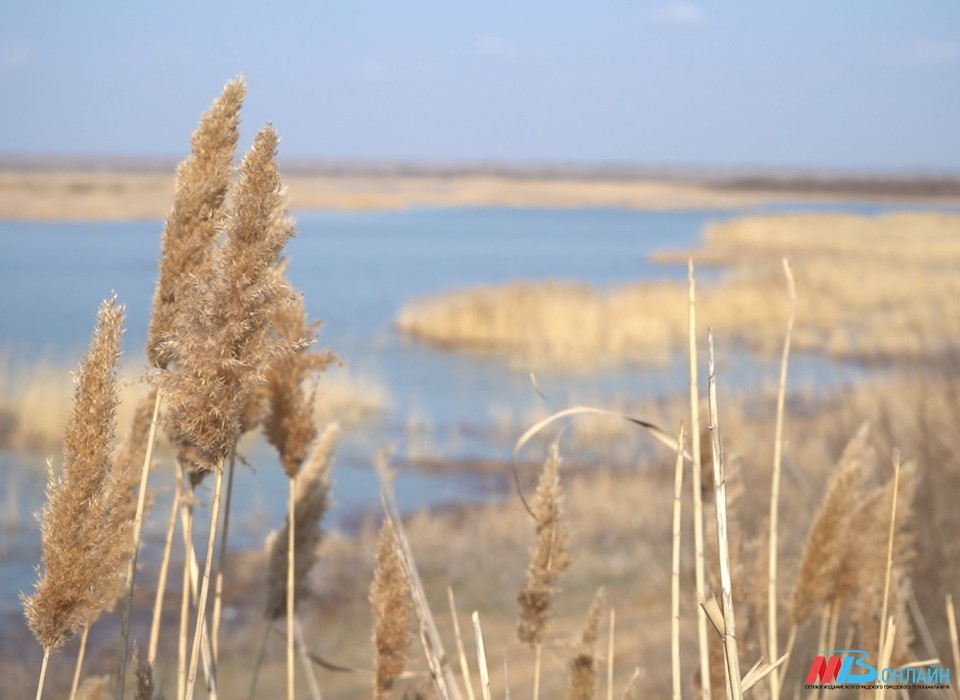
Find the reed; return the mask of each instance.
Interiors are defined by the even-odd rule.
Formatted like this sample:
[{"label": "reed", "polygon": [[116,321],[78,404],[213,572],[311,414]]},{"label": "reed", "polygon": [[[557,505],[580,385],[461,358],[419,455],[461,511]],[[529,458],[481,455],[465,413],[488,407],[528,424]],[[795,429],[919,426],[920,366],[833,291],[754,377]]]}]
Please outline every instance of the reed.
[{"label": "reed", "polygon": [[562,496],[560,490],[559,468],[560,460],[558,445],[554,442],[543,468],[531,506],[531,512],[536,524],[536,540],[531,552],[531,558],[524,587],[520,590],[517,597],[520,608],[520,617],[518,625],[518,637],[521,642],[531,647],[535,653],[534,684],[533,699],[537,700],[539,696],[539,683],[543,641],[557,580],[562,572],[569,566],[572,560],[567,550],[568,530],[562,516]]},{"label": "reed", "polygon": [[183,298],[191,293],[191,287],[210,272],[213,251],[226,216],[225,205],[229,186],[234,173],[234,156],[239,134],[240,112],[245,95],[245,85],[241,76],[225,86],[221,94],[203,115],[191,141],[191,154],[177,167],[173,207],[167,216],[161,241],[161,255],[147,341],[148,359],[157,367],[166,368],[176,356],[176,347],[169,342],[177,324],[176,318],[181,311]]},{"label": "reed", "polygon": [[[331,353],[311,351],[309,347],[315,343],[320,324],[308,322],[303,296],[296,295],[287,303],[274,311],[274,332],[294,347],[295,351],[276,359],[267,370],[266,392],[269,409],[263,421],[264,431],[269,442],[276,448],[288,480],[289,488],[287,586],[286,600],[288,700],[293,700],[295,693],[294,654],[294,618],[296,575],[296,482],[310,445],[316,435],[314,414],[316,373],[325,369],[335,358]],[[218,572],[218,594],[214,608],[215,640],[219,622],[219,591],[226,562],[224,560]],[[282,279],[287,265],[281,264],[275,267],[276,276]],[[225,551],[227,530],[225,526],[221,552]],[[288,221],[279,225],[292,226]]]},{"label": "reed", "polygon": [[79,369],[71,412],[64,430],[63,469],[59,475],[50,467],[46,504],[41,512],[42,573],[33,594],[22,598],[28,625],[43,649],[44,657],[37,693],[41,698],[45,673],[50,655],[70,637],[90,624],[101,612],[115,601],[120,578],[129,554],[130,521],[115,515],[122,502],[118,496],[129,484],[114,471],[112,452],[115,435],[115,414],[118,400],[117,371],[123,327],[123,309],[113,297],[101,305],[89,351]]},{"label": "reed", "polygon": [[375,649],[373,693],[375,700],[383,700],[389,697],[393,685],[403,672],[406,665],[406,658],[412,639],[410,624],[413,611],[408,582],[398,548],[397,536],[391,521],[388,517],[382,526],[377,548],[376,568],[370,591],[370,600],[374,614],[374,627],[373,640]]}]

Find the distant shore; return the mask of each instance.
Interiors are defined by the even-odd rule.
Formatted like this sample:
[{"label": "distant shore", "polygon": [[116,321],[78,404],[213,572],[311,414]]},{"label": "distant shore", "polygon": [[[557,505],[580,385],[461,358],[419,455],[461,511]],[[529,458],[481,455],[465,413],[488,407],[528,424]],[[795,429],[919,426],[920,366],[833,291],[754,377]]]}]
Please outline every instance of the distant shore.
[{"label": "distant shore", "polygon": [[[416,207],[510,206],[552,208],[606,207],[657,211],[743,208],[772,202],[859,201],[960,205],[960,176],[892,176],[742,172],[712,173],[632,170],[623,168],[469,167],[318,165],[291,163],[282,168],[293,211],[352,210],[392,210]],[[73,161],[0,158],[0,220],[118,221],[162,218],[167,213],[173,196],[174,164],[155,161]]]}]

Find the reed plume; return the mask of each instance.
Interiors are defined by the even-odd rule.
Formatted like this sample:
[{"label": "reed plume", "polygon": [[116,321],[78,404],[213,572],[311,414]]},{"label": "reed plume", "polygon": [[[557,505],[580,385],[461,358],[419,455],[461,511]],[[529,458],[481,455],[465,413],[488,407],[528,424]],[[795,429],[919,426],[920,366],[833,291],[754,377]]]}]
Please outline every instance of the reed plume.
[{"label": "reed plume", "polygon": [[63,469],[60,475],[55,474],[51,465],[47,490],[47,502],[40,514],[43,572],[33,594],[22,598],[29,627],[45,651],[38,696],[42,692],[43,676],[49,655],[115,600],[118,582],[129,552],[130,522],[113,518],[115,489],[119,480],[112,471],[112,450],[115,437],[115,414],[118,402],[117,371],[123,327],[123,309],[112,297],[100,306],[96,329],[88,353],[81,364],[76,383],[73,402],[63,435]]},{"label": "reed plume", "polygon": [[233,162],[239,131],[240,111],[245,93],[243,78],[239,77],[226,85],[222,93],[202,117],[191,141],[191,154],[177,167],[174,204],[166,219],[161,243],[162,251],[147,341],[148,359],[157,367],[166,368],[176,355],[175,347],[167,342],[174,327],[182,298],[197,281],[208,274],[212,250],[216,243],[225,217],[224,205],[234,169]]},{"label": "reed plume", "polygon": [[377,562],[369,596],[374,615],[374,627],[373,640],[375,648],[374,671],[374,699],[381,700],[387,698],[394,683],[404,671],[407,652],[412,640],[410,625],[413,608],[410,598],[409,583],[399,554],[397,536],[391,521],[388,517],[381,528],[376,558]]},{"label": "reed plume", "polygon": [[290,290],[271,273],[282,248],[294,232],[291,226],[283,225],[282,192],[276,161],[277,135],[269,124],[257,133],[250,151],[244,157],[234,195],[234,211],[225,229],[223,243],[216,249],[210,275],[204,279],[181,301],[170,336],[177,360],[174,370],[161,372],[156,380],[167,402],[166,427],[181,465],[192,472],[191,479],[195,484],[204,472],[214,471],[216,475],[205,563],[198,601],[198,614],[186,696],[192,698],[206,607],[219,512],[225,461],[235,447],[242,428],[245,408],[253,391],[262,382],[269,363],[295,350],[296,346],[272,334],[272,320],[275,310],[290,300]]},{"label": "reed plume", "polygon": [[588,612],[586,621],[575,649],[574,654],[570,662],[570,685],[568,695],[569,700],[594,700],[597,682],[597,671],[599,662],[596,652],[596,646],[601,615],[606,604],[605,590],[601,588],[597,592]]},{"label": "reed plume", "polygon": [[798,627],[810,619],[817,607],[826,600],[838,598],[837,581],[845,551],[835,534],[850,531],[850,521],[864,492],[868,477],[875,464],[876,456],[869,442],[870,432],[868,424],[864,423],[845,447],[819,510],[812,523],[802,557],[792,598],[790,620],[792,627]]},{"label": "reed plume", "polygon": [[[303,296],[295,295],[289,303],[276,309],[273,321],[275,333],[295,347],[296,351],[279,358],[273,362],[267,372],[266,393],[269,409],[263,420],[264,432],[269,442],[276,448],[287,476],[291,478],[296,476],[307,456],[308,450],[316,435],[316,428],[313,414],[314,396],[310,382],[321,371],[327,368],[336,358],[330,352],[311,351],[311,346],[315,344],[320,323],[308,321]],[[283,267],[276,273],[282,278]]]},{"label": "reed plume", "polygon": [[225,241],[216,249],[209,277],[197,281],[197,288],[184,299],[169,336],[178,361],[175,371],[161,372],[158,381],[167,403],[167,430],[182,463],[202,472],[217,468],[232,450],[241,431],[244,411],[251,394],[262,381],[269,363],[293,351],[298,345],[272,335],[272,319],[277,309],[290,300],[289,288],[270,273],[280,252],[293,233],[292,227],[276,225],[283,215],[280,181],[275,158],[278,137],[269,124],[256,134],[252,148],[244,158],[235,196],[235,211],[225,231]]},{"label": "reed plume", "polygon": [[542,643],[558,576],[568,567],[572,560],[567,551],[568,529],[562,518],[562,496],[560,490],[559,468],[560,460],[558,445],[553,444],[545,464],[531,505],[533,515],[536,520],[536,542],[531,551],[531,558],[525,586],[519,591],[518,596],[521,612],[518,628],[518,639],[531,647]]},{"label": "reed plume", "polygon": [[[320,524],[329,507],[330,472],[333,452],[340,433],[339,424],[330,424],[315,442],[307,462],[296,481],[294,558],[295,564],[295,600],[299,599],[305,590],[307,575],[317,561],[317,550],[323,535]],[[267,620],[276,620],[285,617],[287,602],[288,529],[289,519],[281,530],[271,535],[268,545],[269,557],[265,613]]]},{"label": "reed plume", "polygon": [[558,577],[573,561],[567,551],[568,529],[562,518],[562,495],[560,491],[559,469],[560,461],[558,444],[554,443],[544,465],[532,503],[531,511],[536,523],[536,541],[531,551],[531,558],[524,587],[518,593],[517,599],[520,606],[520,617],[517,630],[519,640],[532,648],[535,653],[533,699],[538,700],[539,694],[542,644]]},{"label": "reed plume", "polygon": [[[856,534],[846,545],[841,566],[837,574],[836,596],[839,601],[849,600],[851,604],[850,616],[858,625],[861,644],[874,644],[878,638],[880,625],[887,622],[879,620],[887,562],[888,529],[894,494],[894,482],[892,478],[886,485],[873,491],[856,509],[849,522],[849,532]],[[897,610],[903,607],[904,601],[900,595],[906,568],[913,556],[915,549],[910,527],[912,506],[917,484],[917,463],[910,462],[901,467],[893,557],[894,576],[890,610]],[[906,647],[913,638],[908,620],[897,619],[894,657],[902,659],[906,656]]]}]

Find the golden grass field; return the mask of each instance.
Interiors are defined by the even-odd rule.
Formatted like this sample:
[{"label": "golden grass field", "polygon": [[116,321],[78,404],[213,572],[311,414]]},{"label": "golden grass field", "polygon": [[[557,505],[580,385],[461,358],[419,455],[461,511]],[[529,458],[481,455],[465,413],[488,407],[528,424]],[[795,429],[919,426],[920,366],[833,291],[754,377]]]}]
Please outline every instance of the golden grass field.
[{"label": "golden grass field", "polygon": [[[829,214],[789,214],[733,220],[707,228],[703,245],[693,251],[662,251],[654,259],[665,264],[685,264],[689,256],[699,266],[723,266],[720,281],[705,286],[700,305],[701,333],[710,324],[722,338],[735,338],[761,353],[772,354],[780,349],[786,291],[780,258],[789,257],[799,291],[794,347],[798,350],[866,361],[940,356],[956,349],[960,332],[960,277],[955,273],[960,254],[960,214],[907,213],[870,217]],[[458,290],[408,304],[398,315],[397,328],[411,337],[444,347],[502,354],[525,366],[576,368],[608,364],[654,365],[666,362],[686,341],[685,288],[673,282],[645,282],[603,290],[560,281],[544,283],[519,282],[499,287]]]}]

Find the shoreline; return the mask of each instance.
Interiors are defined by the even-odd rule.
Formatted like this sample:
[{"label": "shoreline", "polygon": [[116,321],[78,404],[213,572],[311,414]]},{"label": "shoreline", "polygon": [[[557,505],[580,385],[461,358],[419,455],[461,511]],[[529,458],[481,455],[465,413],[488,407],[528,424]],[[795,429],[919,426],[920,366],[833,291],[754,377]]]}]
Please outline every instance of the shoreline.
[{"label": "shoreline", "polygon": [[[311,169],[293,164],[283,177],[290,196],[290,209],[300,212],[329,211],[387,211],[423,207],[615,208],[645,211],[715,210],[721,211],[780,203],[818,203],[869,202],[921,206],[960,206],[960,179],[948,177],[784,176],[737,174],[708,176],[579,171],[387,170]],[[113,222],[163,219],[173,199],[174,178],[172,169],[75,166],[65,169],[4,165],[0,160],[0,221]]]}]

